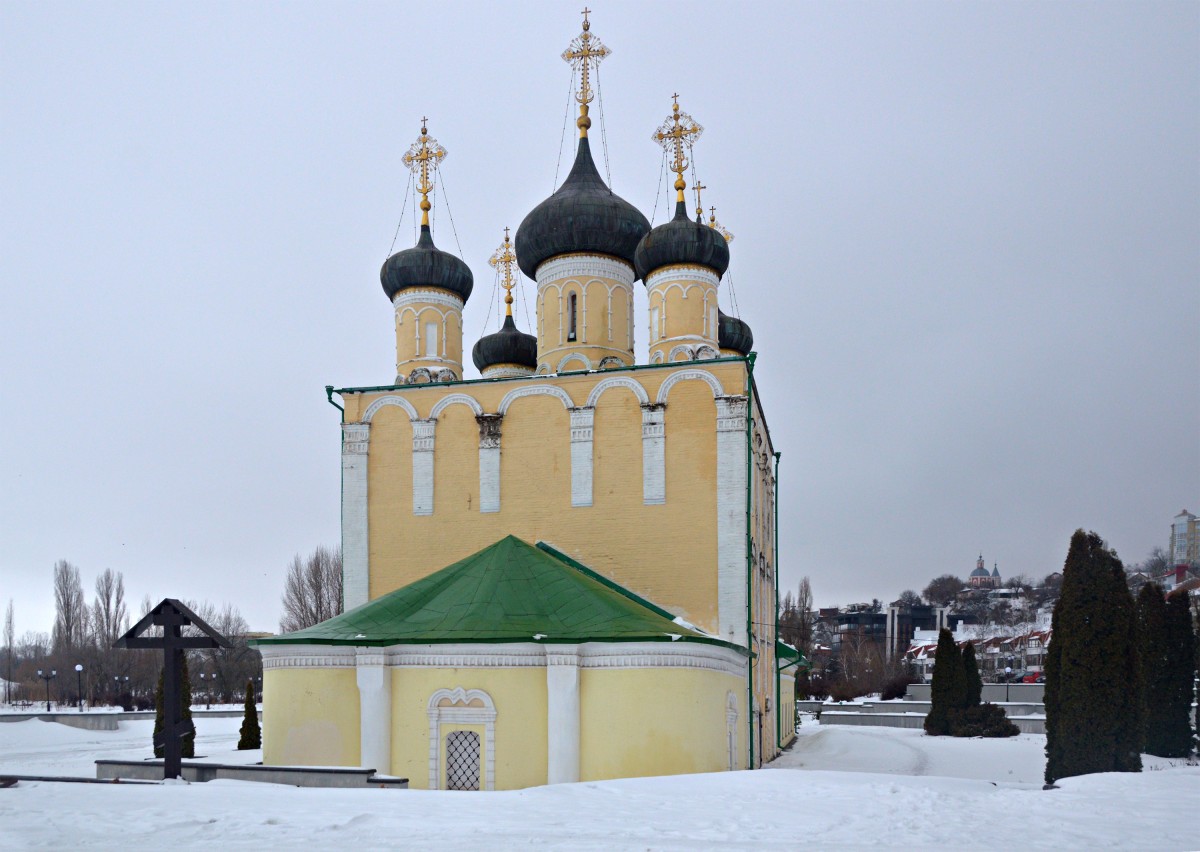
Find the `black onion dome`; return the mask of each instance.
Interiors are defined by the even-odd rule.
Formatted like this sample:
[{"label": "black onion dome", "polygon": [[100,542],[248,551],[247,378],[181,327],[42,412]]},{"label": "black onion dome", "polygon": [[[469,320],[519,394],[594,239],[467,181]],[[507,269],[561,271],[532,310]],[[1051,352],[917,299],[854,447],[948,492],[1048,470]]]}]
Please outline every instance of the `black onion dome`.
[{"label": "black onion dome", "polygon": [[501,364],[514,364],[534,369],[537,365],[537,340],[535,336],[521,332],[516,327],[512,317],[507,315],[500,331],[483,337],[476,342],[472,351],[472,358],[475,365],[481,372],[489,367]]},{"label": "black onion dome", "polygon": [[712,227],[690,220],[685,202],[679,200],[673,220],[652,229],[640,242],[635,253],[635,270],[638,277],[643,279],[656,270],[668,265],[687,264],[699,265],[710,269],[720,278],[729,266],[729,249],[725,238]]},{"label": "black onion dome", "polygon": [[524,218],[516,233],[515,248],[519,267],[526,276],[535,280],[537,267],[554,256],[578,252],[598,253],[616,257],[633,265],[634,254],[639,242],[650,229],[648,219],[632,205],[613,193],[599,176],[591,155],[588,138],[580,138],[574,164],[568,177],[554,194],[539,204]]},{"label": "black onion dome", "polygon": [[465,303],[473,290],[473,276],[469,268],[460,258],[435,248],[428,225],[422,225],[418,242],[415,247],[398,252],[386,260],[382,267],[380,275],[383,288],[390,301],[401,290],[417,287],[434,287],[449,291],[459,296]]},{"label": "black onion dome", "polygon": [[739,318],[727,315],[718,309],[718,347],[722,350],[733,350],[747,356],[752,350],[753,346],[753,335],[749,325]]}]

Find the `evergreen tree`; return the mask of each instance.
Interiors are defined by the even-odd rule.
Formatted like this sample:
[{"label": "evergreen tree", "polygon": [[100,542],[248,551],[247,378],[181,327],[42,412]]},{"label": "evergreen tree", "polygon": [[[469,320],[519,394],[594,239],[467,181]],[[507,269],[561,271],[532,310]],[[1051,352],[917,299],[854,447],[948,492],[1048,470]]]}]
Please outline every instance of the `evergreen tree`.
[{"label": "evergreen tree", "polygon": [[1145,748],[1148,753],[1161,756],[1179,756],[1170,753],[1170,719],[1173,709],[1169,702],[1170,683],[1168,659],[1166,616],[1166,602],[1162,588],[1156,583],[1151,582],[1143,585],[1138,594],[1138,638],[1143,667],[1143,697]]},{"label": "evergreen tree", "polygon": [[966,707],[967,685],[960,652],[950,631],[944,628],[939,633],[931,690],[931,708],[925,719],[924,729],[928,735],[937,736],[950,733],[949,715],[951,711]]},{"label": "evergreen tree", "polygon": [[240,738],[237,746],[238,750],[247,750],[261,748],[261,732],[255,699],[255,691],[253,681],[247,681],[244,711],[244,718],[240,730]]},{"label": "evergreen tree", "polygon": [[1046,781],[1051,784],[1060,778],[1098,772],[1141,770],[1143,697],[1136,611],[1121,562],[1096,533],[1077,530],[1072,538],[1063,573],[1062,590],[1052,616],[1052,639],[1047,652],[1045,702],[1047,743]]},{"label": "evergreen tree", "polygon": [[965,707],[970,708],[980,704],[982,693],[982,681],[978,668],[973,644],[968,642],[964,648],[962,654],[963,665],[967,687]]},{"label": "evergreen tree", "polygon": [[[192,693],[186,653],[183,658],[182,673],[182,719],[186,721],[192,721],[191,705],[192,701]],[[163,674],[160,669],[155,695],[155,706],[156,712],[153,732],[156,736],[164,730],[164,691]],[[183,737],[181,756],[187,758],[194,757],[194,734]],[[165,750],[163,746],[154,746],[154,757],[163,757]]]},{"label": "evergreen tree", "polygon": [[1163,749],[1157,752],[1147,748],[1151,753],[1169,757],[1187,756],[1193,748],[1192,706],[1196,668],[1197,637],[1193,625],[1186,593],[1178,592],[1165,597],[1164,619],[1166,655],[1163,682],[1163,697],[1164,709],[1161,717],[1163,729],[1155,732],[1157,743]]}]

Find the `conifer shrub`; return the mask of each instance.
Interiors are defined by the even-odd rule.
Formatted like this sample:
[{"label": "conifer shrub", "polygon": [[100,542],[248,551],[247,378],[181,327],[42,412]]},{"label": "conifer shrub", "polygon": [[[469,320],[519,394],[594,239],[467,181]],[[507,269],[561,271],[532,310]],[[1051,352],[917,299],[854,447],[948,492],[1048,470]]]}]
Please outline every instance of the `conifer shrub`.
[{"label": "conifer shrub", "polygon": [[1015,736],[1020,733],[1016,725],[1008,719],[1003,708],[991,703],[983,703],[960,709],[951,710],[949,714],[951,732],[954,737],[979,737],[998,738]]},{"label": "conifer shrub", "polygon": [[261,732],[255,699],[255,691],[253,681],[247,682],[244,710],[244,717],[240,730],[240,735],[237,747],[238,750],[248,750],[261,748]]},{"label": "conifer shrub", "polygon": [[965,704],[968,709],[980,705],[982,693],[982,680],[979,672],[973,644],[967,643],[962,652],[962,662],[966,684],[966,699]]},{"label": "conifer shrub", "polygon": [[[188,721],[192,719],[191,707],[192,699],[192,693],[186,654],[184,655],[182,669],[182,719]],[[156,736],[164,730],[164,690],[163,673],[160,669],[155,695],[155,721],[153,733]],[[184,737],[182,743],[181,756],[187,758],[194,757],[194,733]],[[165,751],[165,746],[154,746],[154,757],[164,757]]]},{"label": "conifer shrub", "polygon": [[951,710],[964,709],[966,705],[967,687],[961,654],[950,631],[944,628],[939,633],[931,689],[931,707],[923,726],[926,733],[933,736],[950,734],[949,714]]},{"label": "conifer shrub", "polygon": [[1065,777],[1100,772],[1141,770],[1141,749],[1143,733],[1143,693],[1136,610],[1120,560],[1095,532],[1075,531],[1064,566],[1061,594],[1052,614],[1052,635],[1045,666],[1046,753],[1047,759],[1045,777],[1048,784]]},{"label": "conifer shrub", "polygon": [[1162,696],[1164,707],[1161,717],[1162,731],[1155,731],[1156,743],[1162,751],[1154,751],[1147,746],[1150,753],[1168,757],[1181,757],[1189,755],[1193,749],[1192,704],[1195,687],[1197,639],[1186,593],[1176,592],[1165,598],[1164,622],[1166,653],[1164,668]]},{"label": "conifer shrub", "polygon": [[1146,583],[1139,592],[1137,600],[1138,630],[1138,641],[1143,667],[1143,681],[1142,698],[1144,721],[1145,751],[1151,754],[1162,756],[1183,756],[1174,752],[1171,733],[1173,709],[1170,705],[1169,694],[1171,690],[1168,658],[1166,601],[1162,588],[1156,583]]}]

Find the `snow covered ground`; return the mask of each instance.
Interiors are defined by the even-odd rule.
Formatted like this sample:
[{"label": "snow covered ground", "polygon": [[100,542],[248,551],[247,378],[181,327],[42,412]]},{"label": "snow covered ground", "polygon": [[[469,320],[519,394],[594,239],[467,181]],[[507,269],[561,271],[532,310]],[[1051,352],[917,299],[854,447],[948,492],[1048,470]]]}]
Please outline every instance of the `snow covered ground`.
[{"label": "snow covered ground", "polygon": [[[953,848],[1063,848],[1190,849],[1200,845],[1192,811],[1200,798],[1200,767],[1148,757],[1145,773],[1096,775],[1064,780],[1059,790],[1041,791],[1044,738],[1030,734],[1006,740],[962,740],[924,737],[919,730],[821,727],[806,722],[798,743],[768,770],[575,784],[487,794],[391,790],[318,790],[239,782],[116,786],[25,782],[0,792],[0,848],[125,848],[138,845],[272,849],[304,844],[308,849],[403,847],[421,849],[506,849],[531,847],[590,850],[791,848],[813,844],[853,847],[943,845]],[[149,756],[150,722],[122,722],[119,731],[91,732],[34,720],[0,724],[0,773],[93,775],[96,758],[138,758]],[[224,762],[256,760],[258,752],[234,752],[240,720],[198,718],[198,752]]]}]

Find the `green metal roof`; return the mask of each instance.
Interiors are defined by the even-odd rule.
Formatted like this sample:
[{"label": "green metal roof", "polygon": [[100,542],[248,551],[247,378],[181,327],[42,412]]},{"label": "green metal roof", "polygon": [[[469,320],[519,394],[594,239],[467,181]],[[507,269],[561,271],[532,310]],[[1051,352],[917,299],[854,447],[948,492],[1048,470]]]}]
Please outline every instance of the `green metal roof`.
[{"label": "green metal roof", "polygon": [[312,644],[366,646],[463,642],[530,642],[557,643],[656,641],[690,641],[745,650],[677,623],[667,613],[545,546],[534,547],[511,535],[490,546],[431,575],[310,628],[250,642],[255,645]]}]

